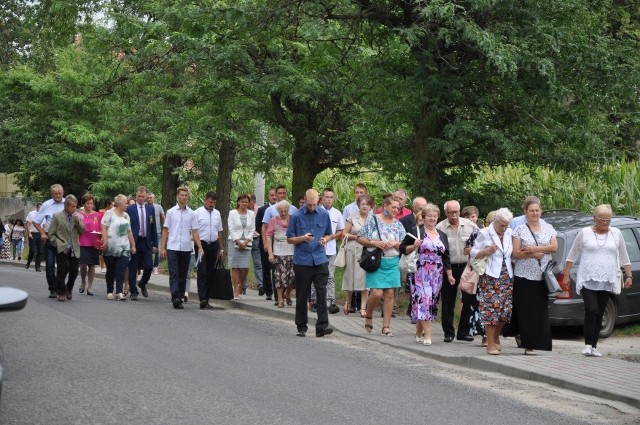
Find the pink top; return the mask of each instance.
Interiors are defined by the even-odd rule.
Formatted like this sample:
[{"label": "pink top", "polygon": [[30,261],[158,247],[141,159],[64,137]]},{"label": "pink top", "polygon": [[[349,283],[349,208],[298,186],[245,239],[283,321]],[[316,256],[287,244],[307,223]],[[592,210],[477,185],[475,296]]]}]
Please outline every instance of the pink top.
[{"label": "pink top", "polygon": [[90,214],[80,211],[83,218],[83,223],[86,229],[84,233],[79,236],[79,245],[86,247],[94,247],[94,242],[100,236],[92,233],[93,232],[100,232],[101,217],[99,212],[95,211]]}]

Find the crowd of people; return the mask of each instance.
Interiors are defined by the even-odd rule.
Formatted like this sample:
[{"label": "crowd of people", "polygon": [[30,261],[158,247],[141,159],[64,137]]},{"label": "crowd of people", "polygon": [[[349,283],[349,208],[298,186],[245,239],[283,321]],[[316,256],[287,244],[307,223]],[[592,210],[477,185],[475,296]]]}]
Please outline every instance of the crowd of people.
[{"label": "crowd of people", "polygon": [[[478,223],[479,211],[475,206],[462,207],[456,199],[443,204],[444,220],[439,207],[420,196],[413,199],[412,209],[406,208],[407,194],[402,188],[386,195],[378,210],[364,183],[354,188],[354,201],[341,212],[334,207],[335,191],[326,187],[321,193],[309,188],[296,207],[289,203],[285,185],[268,190],[269,204],[259,207],[253,194],[240,194],[227,218],[227,256],[231,274],[233,300],[240,300],[246,292],[247,275],[252,261],[259,293],[280,308],[293,305],[292,290],[296,291],[295,320],[299,337],[306,336],[309,312],[317,312],[316,337],[333,333],[328,314],[360,312],[365,332],[374,331],[374,312],[380,305],[382,313],[381,334],[393,338],[392,324],[398,293],[404,282],[411,297],[408,312],[415,327],[415,341],[425,346],[433,345],[431,325],[439,315],[445,343],[474,341],[479,335],[488,355],[501,355],[501,336],[518,336],[525,355],[535,355],[538,350],[551,351],[552,343],[548,312],[548,296],[543,274],[558,246],[554,227],[542,219],[542,204],[535,195],[524,199],[523,214],[517,217],[505,207],[488,213],[484,226]],[[189,206],[189,190],[181,187],[177,192],[177,204],[165,213],[145,187],[140,185],[133,200],[119,194],[100,211],[96,211],[92,194],[84,194],[79,211],[76,196],[65,195],[61,185],[51,185],[51,197],[27,216],[26,225],[19,220],[2,227],[13,258],[21,256],[22,244],[13,241],[28,238],[30,248],[26,268],[34,261],[37,272],[44,252],[49,296],[60,301],[71,300],[76,277],[81,274],[80,294],[93,295],[96,267],[105,262],[107,299],[138,301],[138,294],[148,298],[147,285],[152,273],[157,273],[158,257],[167,259],[172,306],[181,310],[188,296],[188,279],[196,263],[199,304],[201,309],[215,309],[209,302],[213,287],[220,284],[214,277],[218,261],[224,258],[223,219],[216,208],[217,196],[213,191],[206,194],[202,206],[194,211]],[[619,230],[610,227],[612,207],[602,204],[594,209],[594,225],[581,230],[567,259],[562,285],[569,285],[569,270],[581,256],[575,289],[585,300],[585,356],[600,356],[597,347],[598,331],[609,295],[615,290],[618,269],[625,267],[624,288],[632,285],[629,256]],[[342,287],[347,297],[342,309],[336,305],[335,273],[339,242],[344,257]],[[462,275],[472,264],[479,277],[474,291],[458,291]],[[401,272],[399,267],[401,255],[410,258],[410,272]],[[457,297],[462,297],[457,331],[453,320]],[[377,258],[375,265],[364,270],[360,258]]]}]

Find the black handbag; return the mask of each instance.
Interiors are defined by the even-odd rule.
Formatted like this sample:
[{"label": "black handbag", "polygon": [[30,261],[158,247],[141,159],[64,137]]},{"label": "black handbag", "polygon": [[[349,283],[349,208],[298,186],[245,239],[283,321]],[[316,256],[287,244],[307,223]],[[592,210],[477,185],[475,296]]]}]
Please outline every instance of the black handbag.
[{"label": "black handbag", "polygon": [[[541,262],[539,259],[538,262],[541,268],[543,279],[544,279],[548,296],[555,297],[563,293],[563,291],[557,280],[557,279],[553,273],[553,269],[557,263],[553,261],[549,261],[543,268]],[[527,226],[531,233],[533,237],[536,244],[539,245],[534,233],[527,223]]]},{"label": "black handbag", "polygon": [[224,267],[223,259],[218,258],[213,272],[207,275],[207,294],[209,299],[229,300],[233,299],[233,291],[230,273],[230,271]]},{"label": "black handbag", "polygon": [[[370,273],[376,271],[380,266],[381,261],[383,253],[383,250],[379,248],[375,248],[375,249],[371,251],[365,248],[363,248],[361,256],[359,260],[359,264],[361,268],[365,271]],[[376,217],[374,215],[374,219],[378,232],[379,237],[380,233]]]}]

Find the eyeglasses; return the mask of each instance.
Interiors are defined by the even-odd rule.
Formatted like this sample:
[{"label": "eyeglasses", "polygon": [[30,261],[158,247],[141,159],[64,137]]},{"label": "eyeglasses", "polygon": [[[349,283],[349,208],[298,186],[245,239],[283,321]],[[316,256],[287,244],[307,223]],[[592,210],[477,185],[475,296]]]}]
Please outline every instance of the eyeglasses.
[{"label": "eyeglasses", "polygon": [[604,224],[609,224],[611,221],[611,219],[605,219],[597,217],[595,217],[596,220]]},{"label": "eyeglasses", "polygon": [[460,210],[455,210],[457,211],[446,211],[446,214],[449,215],[460,215]]},{"label": "eyeglasses", "polygon": [[501,223],[496,221],[494,222],[493,223],[494,227],[501,228],[505,228],[509,227],[509,223]]}]

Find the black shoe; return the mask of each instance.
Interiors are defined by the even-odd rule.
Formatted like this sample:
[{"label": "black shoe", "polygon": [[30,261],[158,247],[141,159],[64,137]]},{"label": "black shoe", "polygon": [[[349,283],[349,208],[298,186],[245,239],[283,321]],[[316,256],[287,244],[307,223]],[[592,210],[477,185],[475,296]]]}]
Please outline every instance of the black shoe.
[{"label": "black shoe", "polygon": [[55,290],[50,290],[49,298],[57,298],[58,294],[57,296],[57,291]]},{"label": "black shoe", "polygon": [[24,268],[28,270],[30,267],[29,263],[28,265],[27,263],[25,266],[26,267]]},{"label": "black shoe", "polygon": [[340,308],[334,303],[333,303],[329,306],[328,311],[331,314],[335,314],[339,312],[340,310]]},{"label": "black shoe", "polygon": [[356,313],[357,311],[357,309],[356,308],[352,306],[351,308],[350,306],[349,312],[352,313]]},{"label": "black shoe", "polygon": [[130,294],[130,299],[133,301],[138,301],[138,294]]},{"label": "black shoe", "polygon": [[444,342],[447,343],[451,343],[454,339],[454,337],[452,336],[445,336],[444,338]]},{"label": "black shoe", "polygon": [[145,284],[143,287],[141,284],[139,287],[140,288],[140,292],[143,296],[143,297],[147,298],[148,296],[148,292]]},{"label": "black shoe", "polygon": [[36,272],[41,272],[41,269],[40,268],[36,268]]},{"label": "black shoe", "polygon": [[180,299],[176,299],[173,301],[173,305],[174,309],[184,309],[182,300]]},{"label": "black shoe", "polygon": [[266,300],[269,301],[273,300],[272,296],[271,295],[267,295]]},{"label": "black shoe", "polygon": [[208,301],[204,300],[205,301],[200,302],[200,309],[211,310],[212,310],[215,308],[209,304]]},{"label": "black shoe", "polygon": [[298,330],[297,335],[299,337],[305,337],[306,335],[306,331],[302,330]]},{"label": "black shoe", "polygon": [[247,289],[245,288],[243,288],[242,293],[242,295],[246,295]]},{"label": "black shoe", "polygon": [[263,287],[259,287],[258,292],[259,296],[263,296],[264,295],[264,291]]},{"label": "black shoe", "polygon": [[188,296],[185,295],[183,298],[183,302],[186,303],[188,302]]},{"label": "black shoe", "polygon": [[324,329],[316,330],[316,337],[323,337],[323,336],[332,334],[334,330],[332,327],[328,326]]},{"label": "black shoe", "polygon": [[469,335],[465,335],[467,336],[457,336],[456,339],[460,341],[472,342],[474,341],[474,337]]}]

